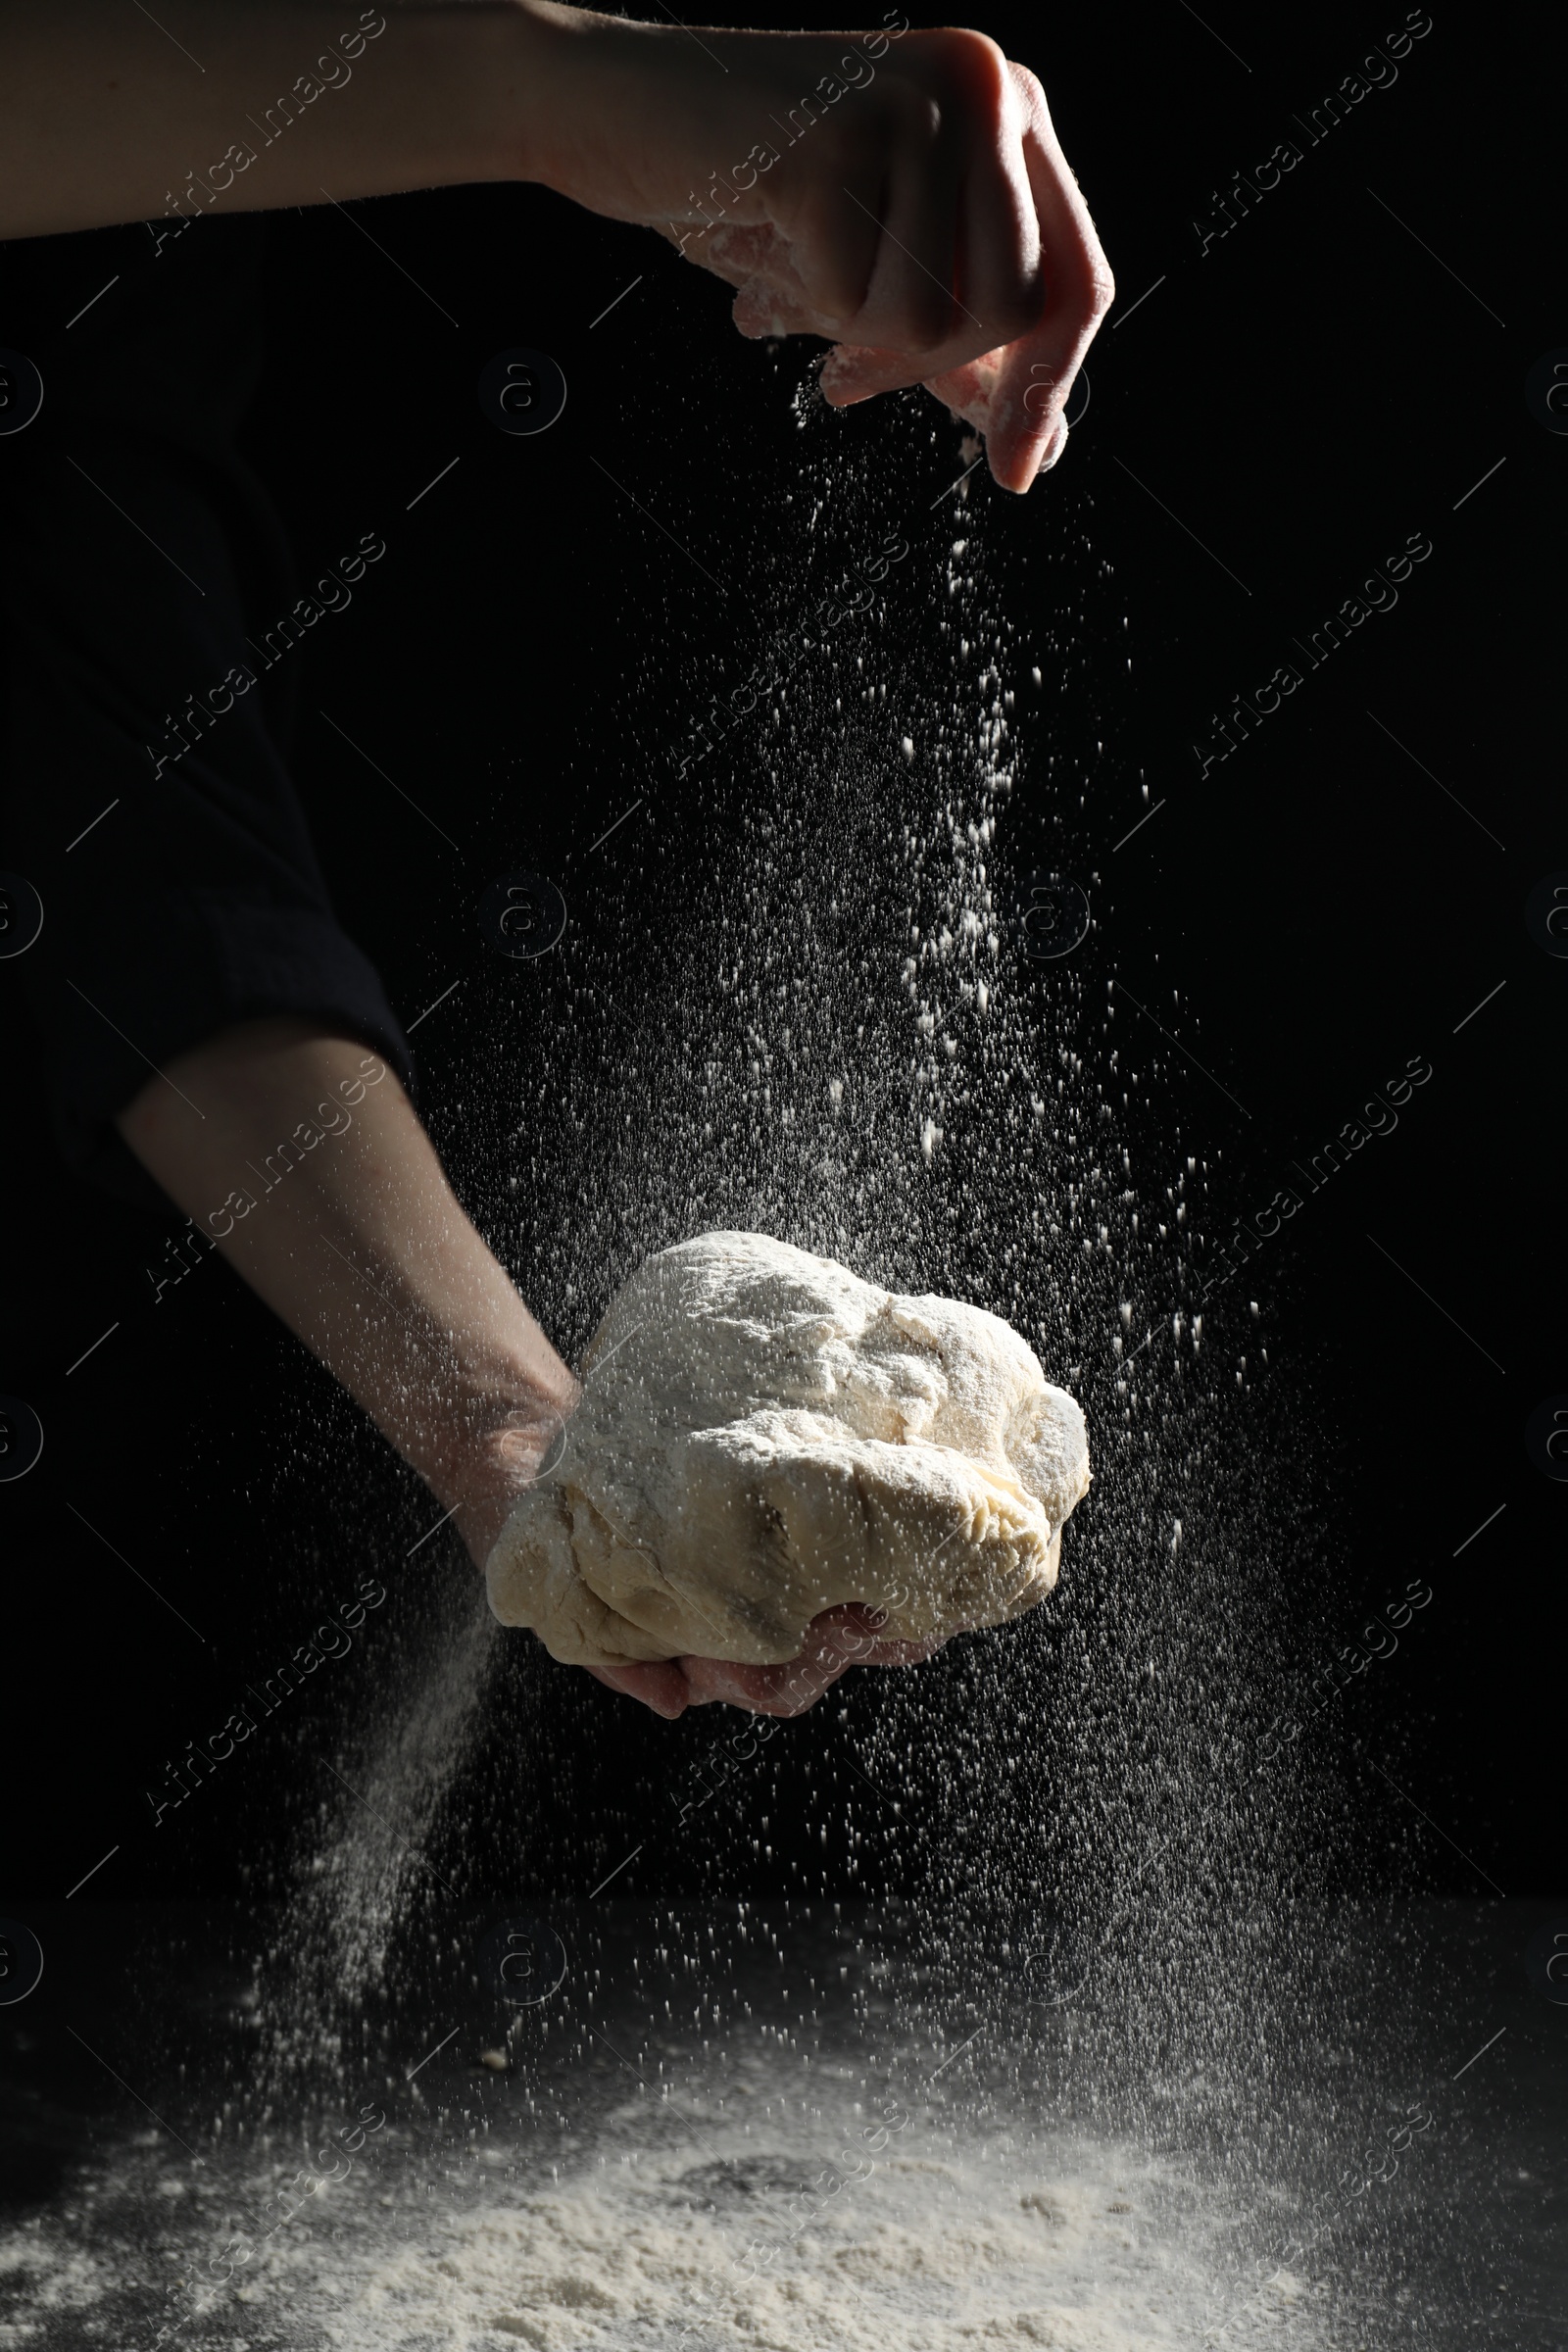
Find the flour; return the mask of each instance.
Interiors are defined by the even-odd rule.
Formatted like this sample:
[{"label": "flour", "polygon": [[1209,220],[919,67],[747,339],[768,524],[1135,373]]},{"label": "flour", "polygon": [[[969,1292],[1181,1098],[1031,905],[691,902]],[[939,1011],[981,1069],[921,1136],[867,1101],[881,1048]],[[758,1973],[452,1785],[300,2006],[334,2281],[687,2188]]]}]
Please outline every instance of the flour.
[{"label": "flour", "polygon": [[619,1291],[585,1356],[585,1392],[561,1461],[515,1507],[486,1565],[492,1606],[505,1623],[534,1626],[558,1660],[594,1664],[693,1654],[772,1664],[800,1655],[810,1620],[833,1606],[862,1602],[884,1613],[883,1639],[917,1642],[1003,1622],[1035,1605],[1055,1584],[1062,1524],[1091,1482],[1083,1417],[1070,1396],[1049,1383],[1028,1345],[1001,1318],[962,1300],[890,1294],[832,1261],[756,1233],[710,1233],[658,1253]]},{"label": "flour", "polygon": [[[1280,2270],[1262,2286],[1228,2260],[1227,2215],[1190,2172],[1114,2137],[994,2126],[984,2140],[937,2116],[915,2120],[858,2175],[845,2161],[864,2119],[843,2083],[820,2083],[809,2102],[781,2093],[776,2071],[754,2068],[719,2083],[688,2071],[678,2099],[631,2099],[605,2115],[570,2166],[528,2165],[524,2147],[489,2145],[473,2202],[456,2213],[417,2175],[405,2185],[388,2166],[324,2189],[304,2221],[224,2285],[206,2284],[176,2339],[191,2352],[257,2352],[277,2343],[357,2352],[1179,2352],[1222,2317],[1225,2352],[1321,2352],[1327,2338],[1313,2292]],[[112,2192],[87,2244],[0,2230],[0,2265],[15,2298],[0,2325],[0,2345],[154,2340],[141,2276]],[[203,2279],[224,2269],[206,2260],[272,2182],[253,2162],[179,2199],[143,2180],[140,2238],[176,2228]]]},{"label": "flour", "polygon": [[892,2156],[862,2180],[849,2180],[807,2231],[768,2228],[769,2207],[786,2212],[825,2168],[790,2152],[787,2133],[765,2155],[734,2130],[703,2137],[731,2161],[710,2163],[690,2143],[574,2179],[553,2191],[464,2219],[439,2249],[412,2250],[360,2283],[328,2339],[345,2348],[382,2340],[438,2347],[526,2345],[538,2352],[583,2352],[639,2341],[724,2352],[884,2352],[895,2342],[941,2348],[1048,2345],[1059,2352],[1154,2352],[1179,2340],[1171,2324],[1189,2281],[1170,2245],[1144,2246],[1149,2213],[1108,2151],[1092,2151],[1093,2171],[1042,2176],[1031,2168],[974,2166],[937,2142],[929,2155]]}]

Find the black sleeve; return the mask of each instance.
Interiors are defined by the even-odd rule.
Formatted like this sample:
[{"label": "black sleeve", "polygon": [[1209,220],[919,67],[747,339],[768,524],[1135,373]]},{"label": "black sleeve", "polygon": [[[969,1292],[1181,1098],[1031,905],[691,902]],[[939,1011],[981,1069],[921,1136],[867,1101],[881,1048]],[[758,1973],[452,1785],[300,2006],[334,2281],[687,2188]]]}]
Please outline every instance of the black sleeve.
[{"label": "black sleeve", "polygon": [[[258,368],[260,220],[210,216],[171,238],[143,226],[0,245],[0,591],[6,670],[2,763],[9,813],[2,865],[23,875],[42,898],[43,928],[24,957],[29,1000],[45,1038],[58,1141],[72,1166],[136,1198],[162,1201],[111,1123],[156,1069],[231,1023],[271,1013],[310,1016],[367,1042],[412,1083],[411,1053],[373,966],[338,926],[285,760],[303,631],[281,528],[233,442]],[[43,405],[22,430],[8,430],[37,392],[25,362],[42,377]]]}]

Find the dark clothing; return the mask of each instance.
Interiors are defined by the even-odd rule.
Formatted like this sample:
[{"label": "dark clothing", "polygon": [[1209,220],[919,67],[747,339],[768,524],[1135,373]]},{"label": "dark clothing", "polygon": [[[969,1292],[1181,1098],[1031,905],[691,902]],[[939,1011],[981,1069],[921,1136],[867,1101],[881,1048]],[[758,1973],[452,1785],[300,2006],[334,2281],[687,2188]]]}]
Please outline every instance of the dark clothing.
[{"label": "dark clothing", "polygon": [[260,367],[260,219],[208,217],[160,245],[146,225],[0,245],[0,346],[25,354],[44,378],[43,408],[24,431],[0,436],[0,571],[6,669],[3,767],[8,816],[0,864],[24,875],[43,898],[43,931],[24,956],[28,997],[46,1037],[58,1142],[73,1167],[149,1201],[162,1200],[111,1124],[158,1066],[234,1022],[268,1014],[304,1014],[366,1041],[410,1081],[411,1054],[373,967],[337,926],[286,761],[301,655],[278,661],[268,637],[298,595],[279,522],[233,442]]}]

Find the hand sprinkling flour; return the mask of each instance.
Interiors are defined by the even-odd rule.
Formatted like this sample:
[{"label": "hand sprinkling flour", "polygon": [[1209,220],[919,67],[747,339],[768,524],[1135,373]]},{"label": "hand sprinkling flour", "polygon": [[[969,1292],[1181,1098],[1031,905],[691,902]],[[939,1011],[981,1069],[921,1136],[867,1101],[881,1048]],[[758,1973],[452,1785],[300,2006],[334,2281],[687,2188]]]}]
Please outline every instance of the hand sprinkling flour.
[{"label": "hand sprinkling flour", "polygon": [[1062,410],[1114,287],[1087,208],[1056,139],[1041,82],[980,32],[953,29],[859,35],[777,34],[698,29],[690,39],[654,27],[597,20],[584,42],[584,73],[602,67],[612,119],[587,152],[551,159],[550,182],[595,211],[659,227],[686,256],[735,285],[734,323],[749,337],[818,334],[834,344],[821,370],[821,392],[836,407],[919,382],[984,435],[992,475],[1019,493],[1062,454],[1067,430]]}]

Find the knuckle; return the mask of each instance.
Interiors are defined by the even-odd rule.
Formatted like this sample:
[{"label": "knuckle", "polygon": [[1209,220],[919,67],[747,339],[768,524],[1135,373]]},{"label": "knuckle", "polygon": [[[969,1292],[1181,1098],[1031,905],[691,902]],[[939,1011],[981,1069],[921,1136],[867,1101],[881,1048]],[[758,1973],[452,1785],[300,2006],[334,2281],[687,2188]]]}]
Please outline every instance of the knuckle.
[{"label": "knuckle", "polygon": [[882,97],[886,138],[896,147],[923,149],[935,144],[943,125],[944,111],[941,99],[920,82],[902,78],[891,83]]},{"label": "knuckle", "polygon": [[895,324],[894,348],[915,354],[937,351],[951,338],[952,301],[934,292],[928,295],[917,292],[907,295],[900,305]]},{"label": "knuckle", "polygon": [[970,27],[945,27],[933,29],[923,37],[923,53],[942,75],[952,81],[969,98],[1000,96],[1007,80],[1008,69],[1005,54],[991,36]]},{"label": "knuckle", "polygon": [[1043,306],[1042,290],[1039,286],[1013,285],[998,300],[988,306],[988,327],[994,323],[1000,331],[995,334],[995,342],[1008,344],[1022,340],[1039,324]]}]

